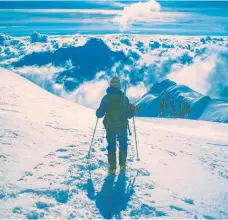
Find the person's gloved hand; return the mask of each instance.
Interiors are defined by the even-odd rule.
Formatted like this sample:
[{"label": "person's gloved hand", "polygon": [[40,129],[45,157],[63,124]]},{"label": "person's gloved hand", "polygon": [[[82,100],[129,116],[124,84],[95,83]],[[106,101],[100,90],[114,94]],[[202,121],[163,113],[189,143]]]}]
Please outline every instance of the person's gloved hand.
[{"label": "person's gloved hand", "polygon": [[133,114],[134,113],[136,112],[136,108],[134,104],[130,104],[130,110]]}]

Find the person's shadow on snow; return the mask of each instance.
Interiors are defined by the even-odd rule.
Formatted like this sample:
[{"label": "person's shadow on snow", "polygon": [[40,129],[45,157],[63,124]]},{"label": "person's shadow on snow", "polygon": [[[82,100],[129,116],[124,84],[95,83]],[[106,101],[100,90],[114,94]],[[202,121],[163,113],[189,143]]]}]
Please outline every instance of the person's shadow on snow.
[{"label": "person's shadow on snow", "polygon": [[128,186],[127,183],[127,178],[125,174],[125,172],[121,172],[118,176],[118,178],[116,182],[115,181],[115,176],[113,175],[108,175],[105,179],[102,187],[100,191],[95,195],[94,185],[93,187],[92,178],[88,179],[86,186],[88,199],[95,200],[96,207],[99,209],[100,214],[106,219],[110,219],[114,216],[117,218],[121,218],[121,212],[127,209],[127,205],[130,200],[130,198],[134,193],[134,189],[133,189],[136,176],[134,177],[132,181],[129,180]]}]

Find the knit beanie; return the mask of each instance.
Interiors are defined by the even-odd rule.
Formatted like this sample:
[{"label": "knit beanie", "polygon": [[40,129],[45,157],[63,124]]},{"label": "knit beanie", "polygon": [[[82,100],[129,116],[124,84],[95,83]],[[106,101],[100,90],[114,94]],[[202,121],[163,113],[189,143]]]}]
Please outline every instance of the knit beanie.
[{"label": "knit beanie", "polygon": [[120,79],[116,76],[112,78],[110,82],[110,87],[118,89],[121,89],[121,86]]}]

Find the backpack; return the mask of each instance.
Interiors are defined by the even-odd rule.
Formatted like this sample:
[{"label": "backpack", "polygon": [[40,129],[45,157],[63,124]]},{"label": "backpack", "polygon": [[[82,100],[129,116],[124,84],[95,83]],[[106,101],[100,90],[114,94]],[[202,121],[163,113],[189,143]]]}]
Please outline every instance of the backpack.
[{"label": "backpack", "polygon": [[[106,109],[106,114],[103,122],[105,127],[105,128],[122,127],[127,127],[128,121],[127,117],[126,116],[126,101],[124,104],[124,95],[120,94],[108,94],[109,102],[109,106],[107,110]],[[126,97],[125,98],[126,100]]]}]

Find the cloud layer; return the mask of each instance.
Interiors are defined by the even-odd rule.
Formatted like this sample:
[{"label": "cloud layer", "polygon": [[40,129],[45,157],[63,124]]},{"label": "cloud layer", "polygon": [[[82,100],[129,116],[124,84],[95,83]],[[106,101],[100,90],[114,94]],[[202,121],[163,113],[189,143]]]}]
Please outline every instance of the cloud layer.
[{"label": "cloud layer", "polygon": [[[70,59],[56,65],[52,63],[41,66],[37,66],[35,60],[32,66],[26,66],[18,68],[12,66],[12,63],[33,52],[50,51],[54,51],[62,47],[67,48],[81,46],[87,42],[90,36],[77,35],[67,36],[47,36],[45,42],[41,41],[43,35],[35,34],[40,37],[34,43],[31,37],[16,38],[4,35],[0,35],[0,66],[12,69],[40,86],[53,93],[93,108],[97,108],[100,100],[105,93],[109,81],[111,77],[117,74],[122,80],[129,80],[129,88],[127,94],[132,102],[136,101],[151,88],[153,84],[162,79],[169,78],[177,83],[186,85],[199,92],[205,95],[209,95],[214,98],[224,99],[227,100],[227,86],[228,38],[224,37],[180,37],[154,36],[116,35],[92,36],[101,39],[113,51],[122,51],[128,59],[129,63],[124,63],[120,61],[115,63],[110,70],[97,71],[94,77],[88,81],[82,81],[76,90],[68,91],[61,82],[56,82],[56,76],[61,72],[76,68]],[[69,85],[75,82],[76,78],[73,75],[63,80]],[[80,69],[74,74],[81,74]]]}]

